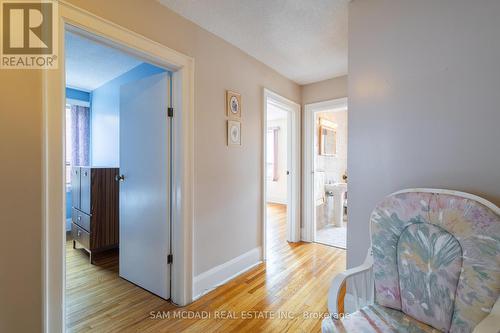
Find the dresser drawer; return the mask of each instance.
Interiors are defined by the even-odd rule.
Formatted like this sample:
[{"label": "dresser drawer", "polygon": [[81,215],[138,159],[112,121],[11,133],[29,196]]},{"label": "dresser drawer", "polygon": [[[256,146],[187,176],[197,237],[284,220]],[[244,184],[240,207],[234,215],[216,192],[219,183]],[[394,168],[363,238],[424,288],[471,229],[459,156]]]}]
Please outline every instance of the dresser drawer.
[{"label": "dresser drawer", "polygon": [[77,209],[73,208],[72,211],[72,222],[76,224],[85,230],[89,232],[90,232],[90,216],[82,212]]},{"label": "dresser drawer", "polygon": [[72,235],[73,239],[77,241],[87,249],[90,249],[90,236],[88,232],[81,228],[77,225],[73,223],[72,226]]}]

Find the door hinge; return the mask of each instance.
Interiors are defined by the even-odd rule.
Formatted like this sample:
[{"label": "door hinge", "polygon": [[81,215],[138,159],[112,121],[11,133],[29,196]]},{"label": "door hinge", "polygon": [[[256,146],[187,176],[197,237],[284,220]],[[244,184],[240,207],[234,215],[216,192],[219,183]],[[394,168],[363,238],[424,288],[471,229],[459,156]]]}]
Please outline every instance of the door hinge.
[{"label": "door hinge", "polygon": [[167,264],[171,264],[173,261],[173,256],[174,255],[170,254],[167,256]]},{"label": "door hinge", "polygon": [[173,117],[174,111],[173,107],[169,107],[168,110],[168,117]]}]

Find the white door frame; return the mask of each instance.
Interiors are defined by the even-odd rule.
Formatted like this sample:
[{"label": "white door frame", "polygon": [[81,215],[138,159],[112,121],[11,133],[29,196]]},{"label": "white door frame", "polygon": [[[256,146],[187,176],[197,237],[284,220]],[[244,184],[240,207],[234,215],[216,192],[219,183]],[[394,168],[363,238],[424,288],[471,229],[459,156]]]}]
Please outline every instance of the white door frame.
[{"label": "white door frame", "polygon": [[283,110],[289,113],[289,119],[290,128],[287,128],[290,140],[288,140],[287,154],[289,162],[289,175],[287,181],[287,214],[288,218],[287,225],[287,240],[291,242],[296,242],[300,241],[300,148],[300,105],[265,88],[263,94],[263,119],[262,132],[263,142],[262,165],[262,175],[263,199],[262,203],[263,235],[263,260],[266,260],[266,238],[267,216],[266,210],[267,200],[266,158],[267,154],[267,108],[268,102],[274,104]]},{"label": "white door frame", "polygon": [[172,269],[172,301],[180,305],[185,305],[192,301],[193,262],[192,251],[194,148],[193,130],[194,126],[194,59],[70,4],[60,0],[58,13],[54,19],[58,21],[58,48],[59,68],[42,71],[43,99],[43,146],[42,165],[43,169],[42,184],[43,188],[42,199],[43,214],[42,219],[42,234],[43,328],[46,333],[65,332],[65,232],[64,159],[64,121],[65,99],[64,32],[67,24],[89,32],[95,39],[102,39],[107,44],[134,54],[147,61],[173,71],[173,105],[175,110],[173,121],[173,160],[172,167],[173,185],[172,212],[173,218],[172,233],[173,237],[172,246],[174,257]]},{"label": "white door frame", "polygon": [[302,215],[303,227],[302,240],[309,242],[314,242],[316,237],[315,218],[316,212],[315,208],[314,187],[314,146],[315,124],[315,114],[319,112],[328,111],[340,111],[347,110],[348,101],[347,97],[310,104],[306,104],[304,110],[304,123],[303,157],[303,172],[302,176],[303,182],[302,203],[303,207],[303,217]]}]

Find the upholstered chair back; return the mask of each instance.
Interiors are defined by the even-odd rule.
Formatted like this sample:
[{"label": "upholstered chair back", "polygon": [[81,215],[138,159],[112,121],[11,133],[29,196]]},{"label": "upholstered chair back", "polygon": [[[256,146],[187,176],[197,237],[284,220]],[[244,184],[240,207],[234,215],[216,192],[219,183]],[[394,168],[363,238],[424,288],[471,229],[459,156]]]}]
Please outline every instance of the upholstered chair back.
[{"label": "upholstered chair back", "polygon": [[444,332],[471,332],[478,323],[489,313],[500,293],[500,214],[497,207],[483,199],[465,193],[439,190],[413,190],[396,193],[386,198],[376,207],[371,216],[372,247],[374,264],[373,271],[375,278],[375,300],[378,304],[399,310],[416,319]]}]

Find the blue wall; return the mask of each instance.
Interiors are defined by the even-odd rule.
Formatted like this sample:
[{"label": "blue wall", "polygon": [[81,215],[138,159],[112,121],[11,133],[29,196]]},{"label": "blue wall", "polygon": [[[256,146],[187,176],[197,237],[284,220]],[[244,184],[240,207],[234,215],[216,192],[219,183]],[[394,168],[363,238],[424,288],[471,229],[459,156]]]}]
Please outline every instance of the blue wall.
[{"label": "blue wall", "polygon": [[100,87],[92,91],[91,143],[91,162],[93,166],[119,167],[119,117],[120,95],[120,87],[124,84],[166,71],[164,69],[145,63],[143,63]]},{"label": "blue wall", "polygon": [[73,99],[88,102],[90,102],[90,93],[75,89],[66,87],[66,98],[69,99]]}]

